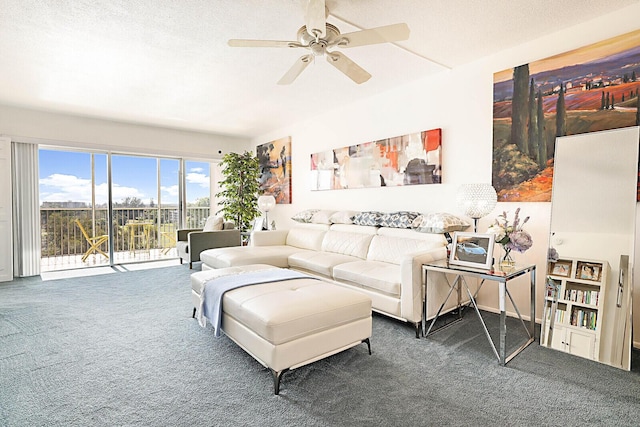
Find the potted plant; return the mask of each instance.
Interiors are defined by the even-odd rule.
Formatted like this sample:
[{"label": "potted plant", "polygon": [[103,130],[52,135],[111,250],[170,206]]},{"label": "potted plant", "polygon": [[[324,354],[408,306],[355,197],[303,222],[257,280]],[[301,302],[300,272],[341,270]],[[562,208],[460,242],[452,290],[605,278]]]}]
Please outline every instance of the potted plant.
[{"label": "potted plant", "polygon": [[258,157],[247,151],[242,154],[236,153],[227,153],[220,164],[224,178],[219,184],[222,190],[215,195],[222,207],[218,212],[222,212],[225,220],[234,221],[241,232],[245,232],[251,228],[252,221],[260,215],[257,204],[260,171]]}]

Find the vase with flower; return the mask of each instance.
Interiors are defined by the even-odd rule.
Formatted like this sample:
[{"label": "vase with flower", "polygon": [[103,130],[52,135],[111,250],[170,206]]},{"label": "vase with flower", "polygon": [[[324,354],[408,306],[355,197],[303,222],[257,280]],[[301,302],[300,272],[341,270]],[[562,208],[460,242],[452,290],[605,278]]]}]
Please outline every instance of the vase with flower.
[{"label": "vase with flower", "polygon": [[515,262],[512,256],[512,251],[516,251],[522,253],[529,249],[533,243],[531,235],[523,228],[530,218],[526,217],[521,223],[519,215],[520,213],[520,208],[516,209],[512,222],[508,219],[507,211],[498,216],[493,225],[492,224],[486,232],[496,234],[495,242],[501,245],[503,252],[499,264],[502,267],[513,267]]}]

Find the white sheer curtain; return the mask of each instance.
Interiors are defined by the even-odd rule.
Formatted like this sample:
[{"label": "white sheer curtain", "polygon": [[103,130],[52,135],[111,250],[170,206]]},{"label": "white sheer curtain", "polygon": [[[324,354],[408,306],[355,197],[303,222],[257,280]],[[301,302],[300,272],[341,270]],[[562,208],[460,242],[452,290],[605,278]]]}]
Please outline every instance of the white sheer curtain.
[{"label": "white sheer curtain", "polygon": [[40,274],[41,249],[39,199],[39,178],[38,155],[38,144],[12,142],[12,170],[13,206],[14,276],[19,277],[33,276]]}]

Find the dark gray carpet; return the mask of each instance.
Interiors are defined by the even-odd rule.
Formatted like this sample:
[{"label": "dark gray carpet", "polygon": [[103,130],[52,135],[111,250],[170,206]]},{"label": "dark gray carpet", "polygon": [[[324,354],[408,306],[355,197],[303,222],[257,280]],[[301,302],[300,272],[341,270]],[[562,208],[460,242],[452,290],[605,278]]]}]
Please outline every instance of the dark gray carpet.
[{"label": "dark gray carpet", "polygon": [[[571,356],[533,344],[503,368],[498,365],[473,312],[465,320],[426,339],[416,340],[410,326],[381,316],[374,316],[371,357],[362,345],[284,375],[280,396],[273,396],[271,374],[226,337],[214,339],[211,329],[202,329],[192,317],[188,267],[180,266],[44,282],[37,278],[21,279],[0,285],[0,426],[347,426],[387,426],[500,425],[517,426],[640,425],[640,376],[637,362],[631,373]],[[496,315],[484,313],[493,331],[497,323]],[[510,321],[510,331],[520,326]]]}]

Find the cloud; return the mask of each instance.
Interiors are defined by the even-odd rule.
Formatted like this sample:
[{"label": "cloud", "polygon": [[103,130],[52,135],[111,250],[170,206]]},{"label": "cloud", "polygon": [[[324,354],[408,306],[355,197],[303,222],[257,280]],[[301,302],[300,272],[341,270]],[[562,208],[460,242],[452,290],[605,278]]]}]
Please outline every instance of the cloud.
[{"label": "cloud", "polygon": [[198,173],[191,172],[187,173],[186,178],[187,183],[198,184],[200,187],[205,188],[209,188],[210,184],[210,180],[208,175],[203,173]]},{"label": "cloud", "polygon": [[188,171],[196,173],[200,173],[204,171],[204,168],[199,167],[196,167],[192,168]]},{"label": "cloud", "polygon": [[[78,202],[91,203],[91,180],[77,177],[72,175],[58,174],[52,174],[45,178],[40,179],[40,197],[41,201],[59,202],[73,201]],[[113,200],[119,201],[127,197],[135,197],[144,200],[148,197],[136,188],[123,186],[114,183],[113,188]],[[96,204],[102,204],[107,203],[108,189],[106,183],[101,183],[96,185]]]},{"label": "cloud", "polygon": [[171,186],[161,186],[161,190],[163,195],[167,195],[173,197],[177,197],[179,193],[179,189],[178,185],[175,185]]},{"label": "cloud", "polygon": [[[139,199],[144,203],[148,203],[150,197],[136,189],[137,188],[121,186],[117,184],[113,184],[112,190],[113,196],[113,201],[121,201],[128,197],[135,197]],[[105,192],[105,203],[107,199]],[[106,183],[102,185],[106,188]]]}]

